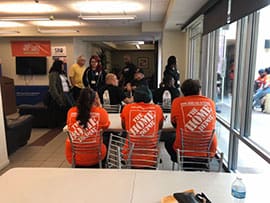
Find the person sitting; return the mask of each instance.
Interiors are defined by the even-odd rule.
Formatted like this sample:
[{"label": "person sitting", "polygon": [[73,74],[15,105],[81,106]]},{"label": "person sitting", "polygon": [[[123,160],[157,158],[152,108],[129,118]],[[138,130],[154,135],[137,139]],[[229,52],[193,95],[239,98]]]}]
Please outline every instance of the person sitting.
[{"label": "person sitting", "polygon": [[253,96],[253,101],[252,108],[258,107],[261,108],[262,102],[261,104],[261,100],[265,95],[270,93],[270,75],[267,75],[265,70],[261,69],[263,70],[259,70],[259,72],[260,76],[257,78],[255,82],[259,84],[255,94]]},{"label": "person sitting", "polygon": [[[67,117],[67,122],[68,130],[71,136],[76,140],[80,139],[81,142],[86,142],[90,140],[92,136],[94,136],[99,130],[108,128],[110,124],[108,114],[105,109],[102,108],[99,99],[98,95],[92,89],[88,88],[82,89],[76,106],[71,108],[68,112]],[[76,159],[76,165],[81,166],[96,166],[99,162],[99,158],[97,154],[80,154],[75,157]],[[65,152],[67,161],[70,163],[72,162],[72,153],[71,144],[69,138],[67,138],[66,143]],[[107,149],[105,145],[101,143],[101,154],[102,160],[105,158]]]},{"label": "person sitting", "polygon": [[131,81],[131,85],[134,90],[137,87],[144,85],[144,86],[148,86],[148,84],[145,78],[144,72],[143,69],[139,68],[138,68],[135,73],[134,75],[134,79]]},{"label": "person sitting", "polygon": [[[181,149],[181,138],[180,129],[190,132],[196,132],[211,131],[215,129],[216,119],[215,103],[210,99],[206,97],[201,95],[201,88],[199,80],[186,79],[181,86],[181,90],[184,95],[183,97],[179,97],[175,99],[172,104],[171,113],[171,121],[172,125],[176,128],[176,137],[171,137],[165,141],[165,147],[170,156],[172,161],[175,162],[177,161],[176,152],[177,149]],[[212,157],[214,156],[216,151],[217,145],[217,138],[215,134],[210,149]]]},{"label": "person sitting", "polygon": [[142,86],[147,86],[148,88],[148,83],[144,76],[144,71],[142,69],[138,68],[137,68],[135,73],[134,75],[134,79],[130,82],[126,84],[125,88],[126,92],[125,92],[127,96],[131,97],[134,93],[134,91],[137,87]]},{"label": "person sitting", "polygon": [[171,106],[172,101],[180,95],[180,93],[178,89],[174,87],[174,82],[175,84],[174,78],[170,75],[166,75],[163,79],[163,84],[160,88],[156,89],[153,95],[153,102],[156,104],[163,104],[166,98],[165,97],[165,92],[166,90],[169,94],[168,96],[170,99],[169,104],[167,104],[167,106]]},{"label": "person sitting", "polygon": [[[111,73],[108,73],[106,76],[105,81],[106,85],[98,91],[100,99],[102,104],[106,104],[113,105],[122,104],[122,101],[127,104],[133,102],[133,97],[131,98],[129,98],[125,95],[123,90],[119,87],[118,88],[119,82],[115,74]],[[108,92],[105,92],[106,91]]]},{"label": "person sitting", "polygon": [[267,75],[265,70],[264,69],[260,69],[258,72],[259,76],[257,78],[254,82],[254,92],[256,93],[258,89],[262,89],[261,88],[265,82],[266,78],[266,74]]},{"label": "person sitting", "polygon": [[89,66],[85,71],[82,78],[83,78],[83,83],[85,87],[89,87],[96,91],[105,85],[105,79],[106,73],[103,69],[101,65],[100,59],[98,56],[94,55],[90,58],[89,62]]},{"label": "person sitting", "polygon": [[[149,142],[154,141],[153,137],[158,136],[158,130],[162,129],[163,123],[163,113],[161,107],[158,105],[150,103],[152,98],[152,94],[149,88],[145,86],[140,86],[135,89],[134,94],[134,103],[125,105],[122,111],[121,116],[122,127],[131,135],[140,135],[142,139],[149,139]],[[140,146],[140,143],[135,143],[135,148],[143,148],[146,146]],[[136,157],[132,156],[132,159],[136,159]],[[147,136],[152,135],[150,138]]]}]

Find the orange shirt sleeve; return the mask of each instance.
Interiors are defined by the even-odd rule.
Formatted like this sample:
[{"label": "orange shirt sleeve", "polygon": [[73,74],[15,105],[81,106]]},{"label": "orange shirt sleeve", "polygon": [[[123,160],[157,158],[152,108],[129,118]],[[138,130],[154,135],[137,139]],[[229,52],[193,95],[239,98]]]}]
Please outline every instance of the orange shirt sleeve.
[{"label": "orange shirt sleeve", "polygon": [[125,123],[125,127],[127,128],[126,123],[125,121],[129,120],[127,119],[129,108],[129,106],[132,104],[128,104],[126,105],[125,105],[120,115],[121,119],[121,122],[124,123]]},{"label": "orange shirt sleeve", "polygon": [[175,100],[174,98],[171,108],[171,122],[176,124],[176,119],[178,113],[179,115],[179,111],[177,106],[178,100],[178,98],[176,98]]},{"label": "orange shirt sleeve", "polygon": [[67,123],[66,121],[68,128],[69,130],[70,128],[76,121],[77,113],[77,108],[75,107],[73,107],[69,109],[67,116]]},{"label": "orange shirt sleeve", "polygon": [[158,120],[158,124],[159,126],[161,122],[163,125],[164,117],[163,112],[160,106],[158,104],[157,106],[157,113],[158,117],[157,122]]},{"label": "orange shirt sleeve", "polygon": [[100,114],[100,120],[99,124],[101,129],[107,129],[109,127],[110,123],[108,114],[106,110],[102,108],[99,108],[98,110]]}]

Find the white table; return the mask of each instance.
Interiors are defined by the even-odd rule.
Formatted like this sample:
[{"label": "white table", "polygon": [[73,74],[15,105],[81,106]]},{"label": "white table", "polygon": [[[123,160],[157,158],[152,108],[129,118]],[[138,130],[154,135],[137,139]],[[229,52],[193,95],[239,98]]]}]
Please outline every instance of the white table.
[{"label": "white table", "polygon": [[[120,114],[118,113],[109,113],[109,119],[111,123],[108,130],[117,131],[121,131],[122,129]],[[171,123],[170,118],[170,113],[164,113],[164,119],[162,131],[175,131],[175,130]]]},{"label": "white table", "polygon": [[[109,202],[116,203],[156,203],[160,202],[161,198],[176,192],[181,192],[189,189],[193,189],[197,192],[203,192],[211,199],[213,203],[231,203],[232,199],[230,193],[231,184],[235,178],[236,174],[220,173],[192,172],[155,171],[145,170],[121,170],[99,169],[82,169],[60,168],[15,168],[8,171],[0,177],[0,202],[11,203],[19,203],[23,202],[32,203],[71,203],[92,202],[105,203]],[[246,203],[269,202],[268,195],[268,183],[270,175],[267,175],[244,175],[243,178],[247,188],[247,196]]]},{"label": "white table", "polygon": [[[118,113],[109,113],[109,119],[111,123],[110,124],[109,129],[108,127],[107,131],[114,131],[118,132],[123,130],[122,127],[120,114]],[[175,128],[172,125],[170,119],[170,115],[169,113],[165,113],[164,115],[164,119],[162,131],[167,132],[175,132]],[[67,132],[67,125],[63,127],[63,132]]]}]

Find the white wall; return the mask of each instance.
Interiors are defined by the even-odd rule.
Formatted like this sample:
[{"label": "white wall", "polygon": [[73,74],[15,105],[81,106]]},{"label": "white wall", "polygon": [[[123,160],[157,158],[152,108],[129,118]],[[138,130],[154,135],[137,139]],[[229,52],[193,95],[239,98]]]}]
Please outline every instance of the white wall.
[{"label": "white wall", "polygon": [[[4,38],[0,39],[1,49],[0,57],[2,60],[2,72],[3,76],[6,76],[14,79],[15,85],[48,85],[48,75],[44,75],[40,76],[41,75],[26,76],[16,75],[16,72],[15,57],[12,56],[11,49],[10,41],[14,41],[39,40],[48,40],[51,42],[51,46],[66,46],[67,52],[67,62],[68,66],[71,66],[74,61],[73,57],[74,53],[73,46],[73,38],[69,37],[65,37],[61,38],[60,37],[56,37],[54,38],[38,38],[40,39],[32,38]],[[47,57],[47,74],[53,62],[52,57]]]},{"label": "white wall", "polygon": [[186,60],[187,56],[186,47],[186,33],[185,33],[178,31],[165,31],[163,32],[162,41],[162,79],[163,77],[163,73],[165,69],[166,63],[167,65],[167,60],[169,56],[173,55],[176,57],[178,70],[180,71],[180,79],[181,83],[183,82],[186,76]]}]

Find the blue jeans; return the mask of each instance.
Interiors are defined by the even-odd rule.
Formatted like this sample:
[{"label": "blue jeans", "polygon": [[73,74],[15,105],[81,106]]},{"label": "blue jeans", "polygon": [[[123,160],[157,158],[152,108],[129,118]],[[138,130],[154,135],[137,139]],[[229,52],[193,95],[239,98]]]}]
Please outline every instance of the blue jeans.
[{"label": "blue jeans", "polygon": [[269,87],[262,89],[258,89],[257,91],[253,96],[253,107],[256,106],[261,106],[261,102],[260,101],[266,94],[270,93],[270,87]]}]

